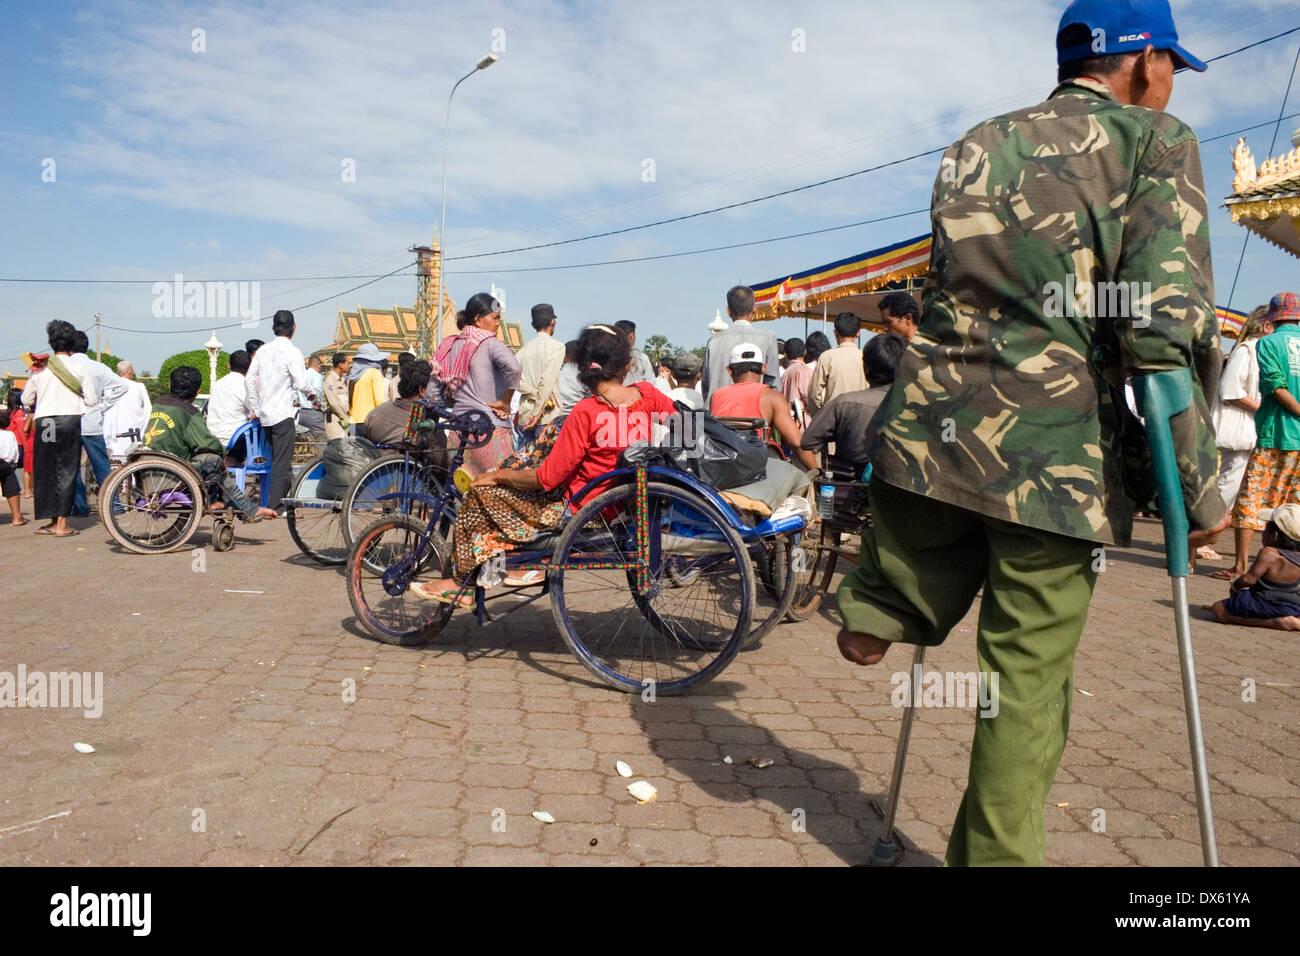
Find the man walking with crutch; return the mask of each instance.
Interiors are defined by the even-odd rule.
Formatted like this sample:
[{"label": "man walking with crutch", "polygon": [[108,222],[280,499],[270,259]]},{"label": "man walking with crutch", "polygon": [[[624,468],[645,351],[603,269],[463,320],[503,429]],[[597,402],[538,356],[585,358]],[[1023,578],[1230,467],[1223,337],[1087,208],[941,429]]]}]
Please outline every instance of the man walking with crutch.
[{"label": "man walking with crutch", "polygon": [[1128,544],[1134,507],[1123,492],[1124,466],[1116,428],[1125,375],[1195,367],[1199,378],[1191,407],[1173,419],[1173,435],[1191,524],[1211,527],[1224,512],[1215,488],[1217,459],[1203,394],[1212,394],[1221,367],[1212,286],[1206,200],[1195,134],[1166,112],[1176,70],[1206,66],[1179,47],[1168,0],[1077,0],[1063,14],[1057,39],[1060,84],[1047,102],[982,123],[951,146],[943,158],[932,199],[933,251],[920,326],[875,421],[880,431],[870,488],[874,526],[864,537],[860,564],[837,590],[845,627],[837,637],[842,654],[856,664],[875,664],[892,643],[941,644],[983,587],[977,642],[980,671],[998,675],[998,703],[976,720],[968,784],[950,837],[946,863],[1042,865],[1045,860],[1043,809],[1068,733],[1073,662],[1107,544]]}]

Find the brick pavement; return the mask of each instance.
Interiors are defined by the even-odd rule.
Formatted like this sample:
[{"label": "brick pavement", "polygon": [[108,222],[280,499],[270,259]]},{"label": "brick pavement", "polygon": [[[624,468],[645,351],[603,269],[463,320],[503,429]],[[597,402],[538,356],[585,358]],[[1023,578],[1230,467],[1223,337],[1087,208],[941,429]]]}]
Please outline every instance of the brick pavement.
[{"label": "brick pavement", "polygon": [[[910,653],[896,649],[880,668],[856,669],[839,659],[830,615],[779,629],[758,648],[743,653],[721,678],[692,695],[647,703],[596,685],[565,649],[543,604],[481,630],[461,616],[428,649],[399,649],[365,639],[352,619],[340,570],[313,566],[298,555],[282,522],[241,529],[235,552],[203,554],[205,571],[195,571],[191,552],[145,558],[117,552],[100,526],[86,518],[76,539],[48,540],[0,524],[8,613],[0,670],[103,671],[106,697],[102,718],[56,709],[0,709],[0,743],[5,779],[0,817],[0,862],[7,864],[719,864],[832,865],[865,861],[880,826],[867,801],[887,788],[900,712],[890,705],[890,673],[908,669]],[[1134,549],[1111,552],[1080,651],[1071,739],[1046,808],[1049,864],[1194,865],[1200,860],[1171,614],[1156,525],[1144,524]],[[1195,610],[1193,628],[1222,860],[1226,865],[1294,865],[1300,853],[1300,694],[1295,635],[1219,626]],[[899,820],[911,865],[937,865],[965,780],[973,713],[953,708],[919,712]],[[975,667],[970,617],[944,646],[930,651],[926,671],[967,671]],[[659,789],[658,802],[638,806],[613,768],[620,758]],[[1191,580],[1193,606],[1220,597],[1223,587],[1203,574]],[[1242,701],[1244,679],[1255,681],[1257,700]],[[753,755],[773,758],[766,770],[747,765]],[[342,686],[354,680],[357,700],[345,703]],[[1093,832],[1097,809],[1105,811],[1105,832]],[[552,813],[554,825],[532,819],[534,809]],[[97,748],[90,756],[73,751],[80,740]]]}]

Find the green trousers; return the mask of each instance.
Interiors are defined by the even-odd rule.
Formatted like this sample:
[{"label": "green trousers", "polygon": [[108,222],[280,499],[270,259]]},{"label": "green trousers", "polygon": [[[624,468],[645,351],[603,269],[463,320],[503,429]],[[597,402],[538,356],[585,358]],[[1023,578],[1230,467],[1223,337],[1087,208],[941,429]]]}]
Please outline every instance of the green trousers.
[{"label": "green trousers", "polygon": [[873,527],[864,537],[859,567],[845,577],[836,594],[846,629],[892,642],[937,646],[969,610],[978,591],[983,588],[976,648],[980,672],[997,675],[997,705],[976,718],[968,784],[953,827],[946,856],[947,865],[1041,865],[1045,862],[1044,805],[1065,745],[1069,721],[1073,663],[1096,581],[1097,544],[998,520],[896,488],[875,477],[870,486]]}]

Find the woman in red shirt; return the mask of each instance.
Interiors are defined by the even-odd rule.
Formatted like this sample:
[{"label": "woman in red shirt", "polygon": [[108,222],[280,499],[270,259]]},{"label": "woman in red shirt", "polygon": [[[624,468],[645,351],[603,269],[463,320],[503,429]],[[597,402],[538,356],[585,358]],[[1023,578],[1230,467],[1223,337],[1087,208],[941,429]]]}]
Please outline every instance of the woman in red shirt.
[{"label": "woman in red shirt", "polygon": [[8,391],[6,404],[11,412],[11,418],[9,429],[14,435],[22,451],[23,462],[22,467],[24,482],[22,497],[30,499],[33,495],[34,455],[34,432],[26,427],[27,413],[22,404],[20,389],[15,388]]},{"label": "woman in red shirt", "polygon": [[[574,405],[549,455],[537,469],[488,471],[474,480],[458,510],[452,533],[452,577],[426,582],[412,582],[412,593],[444,603],[452,603],[469,575],[480,565],[499,554],[519,548],[562,523],[567,500],[591,480],[615,469],[620,453],[632,442],[651,439],[651,426],[674,412],[673,402],[648,381],[625,387],[622,382],[632,362],[631,343],[625,334],[605,324],[586,327],[578,340],[577,361],[580,380],[593,394]],[[518,580],[521,585],[540,584],[545,577],[538,571]],[[458,602],[469,607],[468,595]]]}]

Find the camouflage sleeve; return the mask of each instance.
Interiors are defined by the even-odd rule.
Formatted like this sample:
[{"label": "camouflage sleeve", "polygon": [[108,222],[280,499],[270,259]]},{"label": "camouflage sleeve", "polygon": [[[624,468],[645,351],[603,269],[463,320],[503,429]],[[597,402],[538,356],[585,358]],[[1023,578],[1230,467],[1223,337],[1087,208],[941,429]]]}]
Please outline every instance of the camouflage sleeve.
[{"label": "camouflage sleeve", "polygon": [[1218,469],[1218,454],[1205,396],[1216,392],[1222,364],[1214,304],[1207,207],[1197,140],[1188,134],[1169,147],[1149,155],[1136,172],[1126,211],[1123,250],[1116,281],[1131,290],[1131,315],[1115,319],[1126,369],[1138,373],[1190,367],[1194,375],[1194,407],[1170,420],[1186,506],[1192,528],[1210,528],[1224,515],[1224,505],[1214,485]]}]

